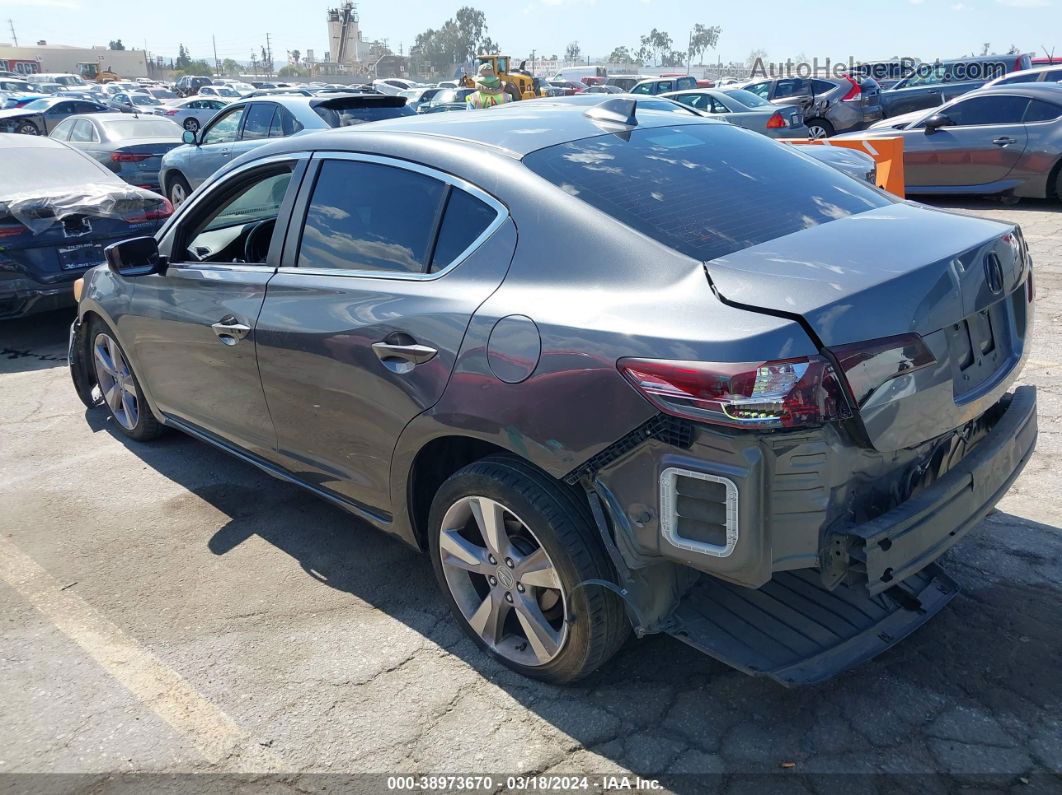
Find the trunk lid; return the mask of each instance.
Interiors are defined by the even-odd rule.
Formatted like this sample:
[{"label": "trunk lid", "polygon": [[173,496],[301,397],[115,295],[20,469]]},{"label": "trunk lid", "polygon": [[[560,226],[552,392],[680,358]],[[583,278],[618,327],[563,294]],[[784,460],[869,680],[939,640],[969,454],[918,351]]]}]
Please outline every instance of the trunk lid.
[{"label": "trunk lid", "polygon": [[846,217],[729,254],[705,263],[712,284],[723,300],[755,310],[800,317],[828,349],[914,332],[921,336],[935,359],[932,365],[884,382],[857,408],[873,445],[881,451],[910,447],[964,425],[997,401],[1019,372],[1029,320],[1025,282],[1029,260],[1019,231],[1015,226],[906,203],[899,203]]}]

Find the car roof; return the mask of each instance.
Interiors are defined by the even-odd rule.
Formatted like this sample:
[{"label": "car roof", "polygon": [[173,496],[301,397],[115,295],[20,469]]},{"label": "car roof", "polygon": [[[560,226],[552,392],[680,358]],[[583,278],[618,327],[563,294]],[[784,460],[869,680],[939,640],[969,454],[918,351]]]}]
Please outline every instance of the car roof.
[{"label": "car roof", "polygon": [[1028,69],[1012,71],[996,79],[1010,79],[1017,76],[1022,76],[1034,74],[1038,74],[1051,71],[1056,71],[1062,67],[1062,64],[1041,65]]},{"label": "car roof", "polygon": [[[372,122],[352,127],[336,128],[321,132],[312,139],[295,140],[290,150],[297,150],[300,146],[357,150],[359,132],[373,133],[386,132],[397,135],[432,136],[479,147],[486,147],[517,159],[538,150],[565,143],[605,134],[615,131],[586,116],[586,112],[593,103],[565,101],[582,98],[544,98],[515,102],[483,111],[426,114]],[[673,126],[692,123],[726,124],[694,113],[678,116],[671,112],[651,110],[635,111],[639,122],[638,129]],[[592,95],[603,103],[627,97],[627,95]]]},{"label": "car roof", "polygon": [[1062,86],[1054,82],[1032,82],[1028,83],[1004,84],[983,87],[977,90],[961,95],[955,99],[976,95],[1011,94],[1033,98],[1053,101],[1057,103],[1062,102]]},{"label": "car roof", "polygon": [[0,133],[0,149],[11,150],[21,148],[68,148],[63,143],[45,136],[25,135],[14,133]]}]

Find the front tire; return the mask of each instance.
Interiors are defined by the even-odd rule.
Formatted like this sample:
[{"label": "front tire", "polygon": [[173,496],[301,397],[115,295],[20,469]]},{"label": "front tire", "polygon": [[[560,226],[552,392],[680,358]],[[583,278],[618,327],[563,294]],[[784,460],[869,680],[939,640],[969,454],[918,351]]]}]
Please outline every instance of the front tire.
[{"label": "front tire", "polygon": [[613,592],[596,585],[574,588],[587,579],[614,580],[614,573],[586,506],[544,473],[519,460],[506,456],[491,456],[464,467],[442,484],[433,501],[429,521],[429,544],[435,575],[455,618],[476,644],[508,667],[524,675],[557,684],[575,681],[599,667],[619,649],[631,629],[621,601]]},{"label": "front tire", "polygon": [[187,181],[180,173],[171,176],[168,181],[168,197],[173,207],[177,208],[186,201],[191,192],[191,189]]},{"label": "front tire", "polygon": [[154,416],[124,352],[113,331],[106,323],[96,320],[91,325],[89,336],[89,350],[100,394],[118,430],[125,435],[138,441],[149,441],[158,437],[165,429]]},{"label": "front tire", "polygon": [[16,133],[30,135],[40,135],[40,132],[34,123],[26,121],[20,124],[16,129]]}]

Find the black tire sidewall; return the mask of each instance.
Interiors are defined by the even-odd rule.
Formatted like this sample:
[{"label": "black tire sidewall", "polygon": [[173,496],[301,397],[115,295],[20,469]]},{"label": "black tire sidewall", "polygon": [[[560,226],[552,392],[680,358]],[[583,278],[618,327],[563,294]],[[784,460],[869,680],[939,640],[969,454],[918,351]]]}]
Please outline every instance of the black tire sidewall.
[{"label": "black tire sidewall", "polygon": [[[509,487],[494,474],[504,472],[504,463],[495,461],[480,461],[462,470],[446,481],[436,494],[429,517],[429,543],[432,565],[440,588],[455,618],[468,636],[501,663],[528,677],[559,683],[572,681],[588,673],[587,662],[591,655],[591,599],[615,598],[611,593],[594,586],[572,589],[581,581],[592,578],[614,578],[599,556],[582,554],[583,562],[579,563],[568,550],[568,545],[542,510],[543,504],[558,503],[560,498],[532,481],[524,484],[537,495],[532,500],[519,490]],[[565,591],[567,603],[568,633],[561,651],[554,659],[542,666],[525,666],[508,659],[488,646],[469,625],[449,590],[443,571],[439,547],[439,530],[446,511],[461,498],[474,495],[485,497],[501,503],[529,527],[552,560]],[[569,522],[585,522],[589,519],[561,502],[558,508],[567,515]],[[606,555],[602,547],[599,555]]]},{"label": "black tire sidewall", "polygon": [[181,185],[185,192],[185,196],[182,202],[187,200],[191,193],[191,189],[186,179],[179,172],[168,179],[169,184],[167,192],[168,194],[166,198],[170,200],[172,204],[176,207],[178,203],[173,201],[172,192],[175,185]]},{"label": "black tire sidewall", "polygon": [[816,118],[805,122],[806,126],[819,126],[825,131],[825,137],[830,137],[836,133],[836,131],[831,123],[827,120],[823,118]]}]

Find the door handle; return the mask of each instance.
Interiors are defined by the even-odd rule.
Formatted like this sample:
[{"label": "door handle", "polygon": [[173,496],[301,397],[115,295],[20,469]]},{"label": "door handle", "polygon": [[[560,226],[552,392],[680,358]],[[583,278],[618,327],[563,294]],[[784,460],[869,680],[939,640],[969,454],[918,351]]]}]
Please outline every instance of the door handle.
[{"label": "door handle", "polygon": [[998,146],[1007,146],[1005,145],[1016,143],[1017,139],[1010,137],[1003,136],[1003,137],[994,138],[993,143]]},{"label": "door handle", "polygon": [[248,325],[240,323],[235,316],[229,315],[224,318],[220,321],[211,325],[211,328],[218,337],[222,343],[230,346],[234,345],[247,336],[251,329]]},{"label": "door handle", "polygon": [[381,361],[386,364],[389,360],[402,362],[414,365],[425,363],[435,357],[438,353],[437,349],[418,344],[393,344],[385,342],[377,342],[372,344],[373,351]]}]

